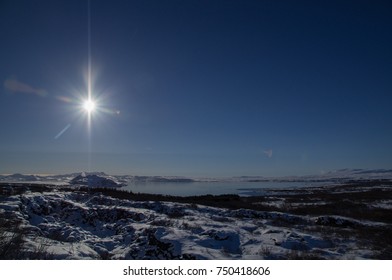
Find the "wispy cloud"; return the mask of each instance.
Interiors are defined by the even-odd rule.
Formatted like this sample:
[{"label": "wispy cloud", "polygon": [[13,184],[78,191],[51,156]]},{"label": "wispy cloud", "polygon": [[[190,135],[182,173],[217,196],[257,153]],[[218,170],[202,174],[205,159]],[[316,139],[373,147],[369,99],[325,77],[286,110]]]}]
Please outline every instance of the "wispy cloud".
[{"label": "wispy cloud", "polygon": [[12,92],[21,93],[34,94],[43,97],[47,95],[47,91],[43,89],[37,88],[35,88],[14,78],[10,78],[12,79],[6,79],[4,83],[4,87],[8,90]]},{"label": "wispy cloud", "polygon": [[272,149],[267,149],[269,150],[264,150],[263,153],[269,158],[271,158],[273,154],[273,153]]}]

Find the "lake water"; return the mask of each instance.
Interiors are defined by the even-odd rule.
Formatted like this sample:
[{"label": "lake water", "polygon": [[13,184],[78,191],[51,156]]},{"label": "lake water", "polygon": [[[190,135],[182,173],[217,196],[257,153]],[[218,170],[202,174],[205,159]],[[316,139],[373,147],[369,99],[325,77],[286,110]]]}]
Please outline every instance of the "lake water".
[{"label": "lake water", "polygon": [[203,195],[210,194],[214,195],[227,194],[251,195],[259,190],[271,188],[284,188],[307,187],[311,187],[324,185],[328,185],[330,183],[322,182],[324,183],[314,182],[185,182],[187,183],[179,182],[136,182],[129,182],[127,186],[123,187],[124,190],[129,190],[136,193],[146,193],[167,195],[180,196]]}]

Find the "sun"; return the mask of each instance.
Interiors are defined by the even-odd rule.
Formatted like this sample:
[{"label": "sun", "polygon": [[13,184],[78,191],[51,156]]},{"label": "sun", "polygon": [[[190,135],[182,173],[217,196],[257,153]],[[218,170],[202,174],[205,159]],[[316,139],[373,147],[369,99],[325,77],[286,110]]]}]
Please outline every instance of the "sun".
[{"label": "sun", "polygon": [[83,107],[86,112],[90,114],[93,113],[96,107],[95,102],[93,100],[89,99],[87,100],[83,103]]}]

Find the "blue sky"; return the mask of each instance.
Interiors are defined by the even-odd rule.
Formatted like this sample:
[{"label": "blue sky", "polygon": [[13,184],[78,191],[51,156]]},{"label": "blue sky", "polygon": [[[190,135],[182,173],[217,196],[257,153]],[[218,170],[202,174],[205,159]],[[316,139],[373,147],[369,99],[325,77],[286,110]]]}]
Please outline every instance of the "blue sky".
[{"label": "blue sky", "polygon": [[91,41],[92,94],[99,108],[92,115],[89,130],[86,113],[81,108],[82,100],[87,97],[88,39],[88,1],[30,1],[14,0],[0,2],[0,77],[2,84],[0,91],[0,173],[63,173],[86,170],[103,171],[114,174],[175,175],[196,176],[227,176],[250,175],[275,176],[315,174],[339,168],[392,168],[392,82],[392,36],[391,3],[383,1],[91,1]]}]

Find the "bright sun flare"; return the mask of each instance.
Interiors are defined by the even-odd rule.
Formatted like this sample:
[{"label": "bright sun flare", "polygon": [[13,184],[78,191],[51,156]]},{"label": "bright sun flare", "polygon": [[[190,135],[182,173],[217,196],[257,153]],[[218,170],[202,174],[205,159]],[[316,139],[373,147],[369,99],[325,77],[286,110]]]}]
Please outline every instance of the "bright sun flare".
[{"label": "bright sun flare", "polygon": [[83,107],[88,113],[92,113],[94,111],[95,107],[95,103],[91,100],[86,100],[83,105]]}]

